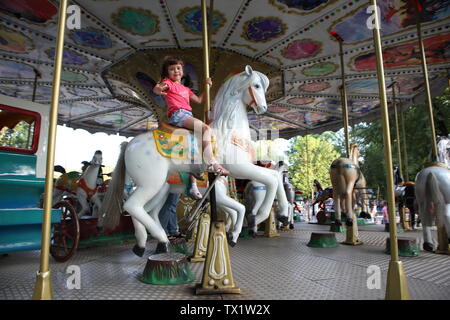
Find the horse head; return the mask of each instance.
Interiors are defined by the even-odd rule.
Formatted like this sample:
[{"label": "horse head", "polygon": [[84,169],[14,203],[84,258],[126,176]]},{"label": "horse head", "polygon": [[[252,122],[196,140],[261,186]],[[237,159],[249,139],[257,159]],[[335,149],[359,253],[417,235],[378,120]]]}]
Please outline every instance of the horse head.
[{"label": "horse head", "polygon": [[243,100],[245,104],[253,109],[256,114],[264,114],[267,110],[267,104],[265,94],[269,85],[269,81],[267,77],[263,74],[258,72],[254,72],[252,68],[248,64],[242,74],[248,78],[248,84],[247,90],[244,91]]},{"label": "horse head", "polygon": [[91,164],[97,165],[101,165],[102,163],[102,152],[103,151],[97,150],[94,155],[91,161]]}]

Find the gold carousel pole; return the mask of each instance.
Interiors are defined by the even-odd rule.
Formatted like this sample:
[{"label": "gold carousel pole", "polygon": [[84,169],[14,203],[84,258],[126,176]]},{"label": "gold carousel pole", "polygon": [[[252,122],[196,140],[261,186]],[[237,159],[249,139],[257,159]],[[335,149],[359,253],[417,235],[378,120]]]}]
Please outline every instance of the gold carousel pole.
[{"label": "gold carousel pole", "polygon": [[57,122],[61,75],[66,18],[67,0],[61,0],[59,10],[57,44],[55,57],[51,106],[49,124],[47,157],[46,170],[46,175],[44,199],[44,207],[41,244],[40,267],[38,272],[32,300],[51,300],[52,296],[51,273],[49,269],[49,255],[51,231],[51,218],[54,164],[56,137]]},{"label": "gold carousel pole", "polygon": [[[403,175],[403,167],[401,151],[401,139],[399,125],[398,117],[398,113],[396,99],[396,92],[395,87],[397,83],[392,79],[392,106],[393,104],[395,122],[396,136],[397,153],[399,168],[399,174],[402,181],[405,181]],[[406,219],[406,209],[403,204],[399,213],[400,217],[400,222],[402,227],[405,231],[409,229],[409,225]],[[404,135],[403,138],[404,140]]]},{"label": "gold carousel pole", "polygon": [[416,25],[421,58],[421,62],[425,87],[426,90],[427,102],[429,117],[431,133],[432,143],[432,161],[437,161],[437,146],[436,135],[433,112],[432,100],[427,68],[426,56],[423,42],[422,38],[420,13],[422,9],[419,4],[418,0],[415,0],[416,4],[416,9],[417,21]]},{"label": "gold carousel pole", "polygon": [[[211,225],[209,235],[209,239],[201,283],[196,287],[195,294],[214,294],[231,293],[240,294],[240,288],[235,285],[232,273],[224,222],[218,220],[215,202],[215,191],[213,187],[210,193],[211,215]],[[203,48],[204,75],[205,81],[209,76],[209,44],[207,14],[207,7],[206,0],[201,0],[202,14]],[[209,87],[205,82],[205,105],[204,109],[206,115],[210,109],[210,94]],[[212,183],[213,179],[210,173],[209,182]],[[211,10],[210,14],[212,19],[213,12]]]},{"label": "gold carousel pole", "polygon": [[342,114],[344,129],[345,139],[346,157],[348,158],[350,157],[349,136],[349,132],[348,128],[349,124],[348,115],[348,105],[346,89],[345,80],[345,69],[344,60],[343,43],[343,39],[335,32],[331,32],[331,35],[338,41],[339,45],[340,64],[341,68],[341,84],[340,88],[341,102]]},{"label": "gold carousel pole", "polygon": [[380,22],[378,18],[378,9],[376,0],[371,0],[374,9],[375,21],[375,26],[373,33],[376,57],[377,72],[379,89],[380,103],[382,118],[383,133],[386,174],[387,185],[388,207],[391,254],[391,260],[389,264],[388,274],[387,278],[386,299],[391,300],[409,300],[408,284],[404,272],[402,262],[399,262],[395,211],[394,188],[392,169],[392,161],[390,135],[387,100],[385,82],[381,40],[380,31]]},{"label": "gold carousel pole", "polygon": [[403,148],[403,157],[404,172],[403,176],[406,182],[409,181],[408,161],[407,152],[407,146],[405,130],[404,117],[404,111],[401,110],[401,107],[400,110],[399,115],[400,119],[401,133],[403,137],[403,144],[402,142]]}]

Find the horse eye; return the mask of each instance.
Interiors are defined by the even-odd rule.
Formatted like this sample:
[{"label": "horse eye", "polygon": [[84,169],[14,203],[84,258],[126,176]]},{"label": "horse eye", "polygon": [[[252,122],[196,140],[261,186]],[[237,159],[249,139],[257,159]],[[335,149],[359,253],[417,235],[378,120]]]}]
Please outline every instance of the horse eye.
[{"label": "horse eye", "polygon": [[260,85],[258,84],[257,83],[254,87],[258,89],[260,88]]}]

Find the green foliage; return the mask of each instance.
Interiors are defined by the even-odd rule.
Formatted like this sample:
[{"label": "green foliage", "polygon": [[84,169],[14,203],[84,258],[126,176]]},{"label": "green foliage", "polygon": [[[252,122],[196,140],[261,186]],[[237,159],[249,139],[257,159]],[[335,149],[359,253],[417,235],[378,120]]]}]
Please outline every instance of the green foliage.
[{"label": "green foliage", "polygon": [[324,135],[310,135],[303,137],[298,137],[291,139],[291,145],[288,153],[290,166],[289,167],[289,172],[291,180],[295,188],[304,192],[304,197],[312,195],[311,194],[314,179],[318,180],[324,188],[331,185],[329,174],[329,169],[331,162],[340,157],[340,154],[335,150],[335,146],[329,141],[330,135],[326,134]]},{"label": "green foliage", "polygon": [[30,133],[32,135],[33,131],[34,123],[31,125],[24,121],[21,121],[12,129],[5,127],[0,131],[0,145],[9,147],[18,148],[29,149],[32,143],[31,138],[33,137],[29,137]]}]

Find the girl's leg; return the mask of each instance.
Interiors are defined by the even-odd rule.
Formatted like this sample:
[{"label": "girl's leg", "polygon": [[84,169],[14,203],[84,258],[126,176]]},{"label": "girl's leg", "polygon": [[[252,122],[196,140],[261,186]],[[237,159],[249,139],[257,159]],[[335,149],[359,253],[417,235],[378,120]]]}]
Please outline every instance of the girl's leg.
[{"label": "girl's leg", "polygon": [[205,162],[209,165],[212,165],[216,172],[221,171],[223,175],[228,175],[229,173],[228,171],[218,164],[214,157],[212,149],[211,140],[212,133],[211,132],[211,128],[200,120],[193,117],[189,117],[184,121],[183,126],[188,129],[193,130],[197,128],[201,128],[202,130],[203,142],[202,140],[203,153]]},{"label": "girl's leg", "polygon": [[190,195],[196,199],[198,199],[196,200],[202,199],[202,195],[199,190],[197,186],[196,180],[197,181],[195,177],[191,175],[190,178],[191,183],[191,187],[189,191]]}]

